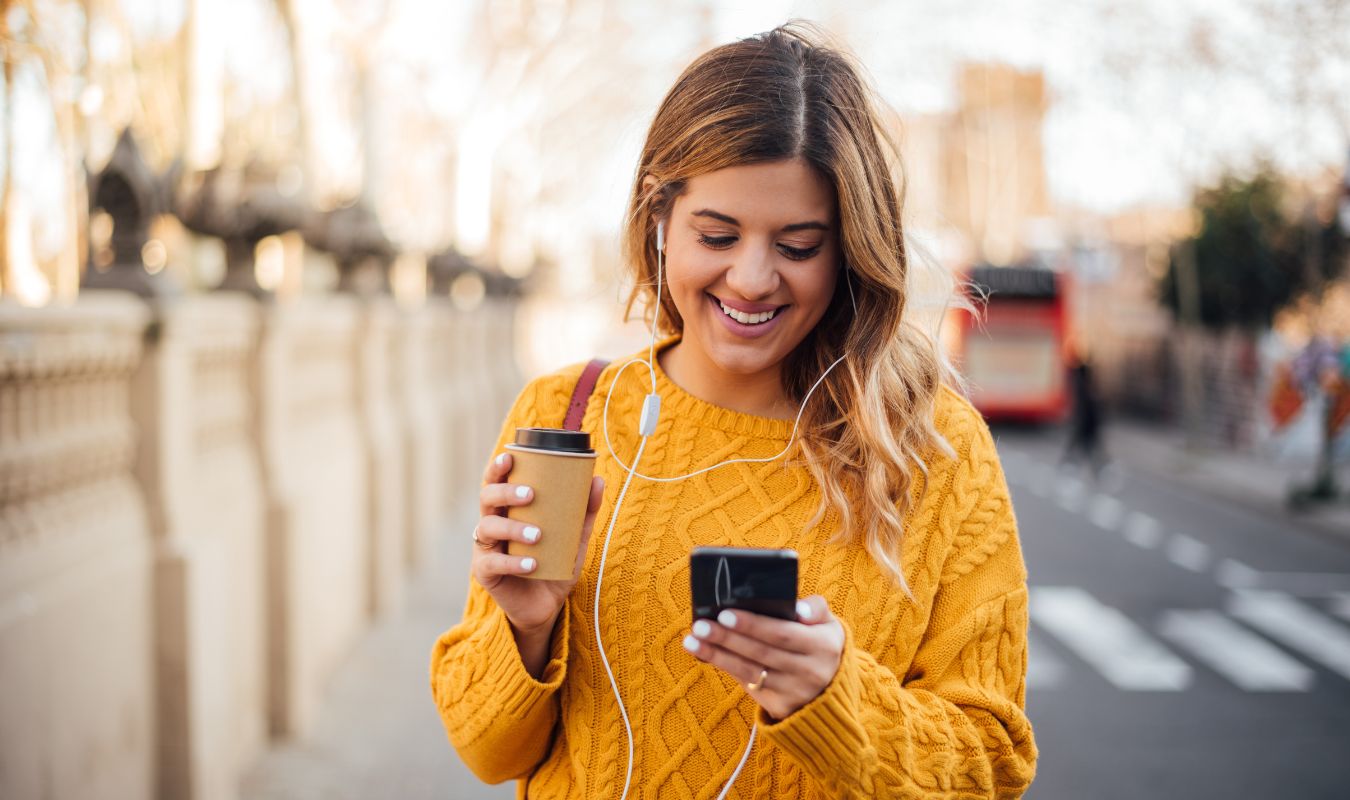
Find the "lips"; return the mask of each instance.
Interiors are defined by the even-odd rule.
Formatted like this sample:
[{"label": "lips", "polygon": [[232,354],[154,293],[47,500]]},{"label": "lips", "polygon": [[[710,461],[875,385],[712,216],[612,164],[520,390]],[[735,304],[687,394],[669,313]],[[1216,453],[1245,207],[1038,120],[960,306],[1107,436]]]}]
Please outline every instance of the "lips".
[{"label": "lips", "polygon": [[[730,332],[739,337],[748,338],[754,338],[765,334],[777,327],[781,318],[790,310],[790,306],[777,306],[762,304],[757,305],[765,311],[772,310],[778,311],[773,317],[765,322],[748,324],[740,322],[724,312],[721,306],[722,301],[710,294],[706,294],[708,301],[715,314],[727,328]],[[731,306],[727,306],[740,310],[737,306]]]}]

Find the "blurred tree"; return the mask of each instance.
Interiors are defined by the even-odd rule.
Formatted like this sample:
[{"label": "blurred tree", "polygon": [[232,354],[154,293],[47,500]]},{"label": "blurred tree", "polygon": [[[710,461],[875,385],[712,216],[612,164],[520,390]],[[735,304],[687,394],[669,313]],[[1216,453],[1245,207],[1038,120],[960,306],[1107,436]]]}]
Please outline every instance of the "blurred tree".
[{"label": "blurred tree", "polygon": [[[1198,190],[1193,204],[1200,222],[1196,236],[1176,244],[1158,288],[1160,301],[1183,320],[1198,312],[1198,323],[1209,328],[1241,327],[1250,329],[1269,325],[1274,313],[1302,292],[1315,291],[1338,271],[1346,244],[1333,223],[1314,218],[1309,220],[1290,217],[1284,210],[1285,187],[1269,166],[1263,166],[1252,177],[1225,174],[1215,186]],[[1184,267],[1188,258],[1194,266],[1194,289],[1186,286]],[[1187,291],[1195,292],[1195,300],[1187,298]],[[1187,314],[1190,303],[1195,302],[1194,310]]]}]

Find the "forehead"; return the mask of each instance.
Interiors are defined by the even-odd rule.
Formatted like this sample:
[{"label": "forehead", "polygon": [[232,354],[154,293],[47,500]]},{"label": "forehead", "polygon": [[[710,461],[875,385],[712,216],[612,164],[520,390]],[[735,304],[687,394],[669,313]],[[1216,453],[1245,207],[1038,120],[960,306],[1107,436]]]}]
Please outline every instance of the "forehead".
[{"label": "forehead", "polygon": [[779,226],[811,221],[830,222],[835,214],[835,193],[832,185],[815,169],[801,158],[784,161],[733,166],[696,176],[688,180],[685,190],[676,201],[675,210],[683,214],[707,208],[735,218],[744,226]]}]

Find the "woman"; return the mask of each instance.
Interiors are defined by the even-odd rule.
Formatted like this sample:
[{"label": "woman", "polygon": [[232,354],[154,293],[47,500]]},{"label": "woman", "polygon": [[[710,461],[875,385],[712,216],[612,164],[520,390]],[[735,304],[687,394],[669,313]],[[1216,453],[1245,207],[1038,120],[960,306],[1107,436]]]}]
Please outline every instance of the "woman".
[{"label": "woman", "polygon": [[[522,579],[533,563],[505,554],[505,542],[541,535],[505,517],[505,508],[530,502],[530,489],[505,482],[513,460],[502,448],[517,427],[560,427],[583,364],[531,381],[510,410],[481,491],[469,598],[462,622],[438,639],[430,666],[433,692],[451,741],[474,772],[489,783],[518,778],[518,797],[712,797],[728,783],[738,797],[1014,797],[1025,791],[1034,773],[1036,750],[1025,713],[1027,579],[1007,489],[987,426],[957,391],[934,342],[906,315],[907,252],[901,224],[902,189],[891,177],[895,153],[858,69],[809,28],[791,25],[707,52],[690,66],[665,98],[647,136],[632,193],[624,245],[639,297],[655,312],[658,256],[665,256],[659,318],[664,332],[650,370],[663,411],[636,469],[648,476],[683,476],[735,458],[770,458],[791,444],[790,460],[728,464],[673,483],[634,479],[610,535],[597,626],[628,718],[623,718],[597,644],[592,616],[602,545],[616,494],[638,449],[636,421],[649,386],[647,371],[606,367],[583,417],[599,452],[575,583]],[[797,622],[742,613],[691,626],[688,557],[697,545],[794,548],[801,559]],[[742,775],[733,777],[754,727],[758,731]],[[632,731],[631,783],[626,720]],[[606,414],[612,454],[601,434]]]}]

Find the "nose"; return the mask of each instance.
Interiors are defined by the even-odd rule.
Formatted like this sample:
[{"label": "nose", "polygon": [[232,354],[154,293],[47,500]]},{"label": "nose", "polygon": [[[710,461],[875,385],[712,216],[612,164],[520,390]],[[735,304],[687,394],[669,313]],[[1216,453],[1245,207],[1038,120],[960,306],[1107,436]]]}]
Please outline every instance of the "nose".
[{"label": "nose", "polygon": [[767,247],[743,247],[724,276],[728,287],[746,301],[758,301],[768,297],[776,291],[781,279],[775,266],[772,253]]}]

